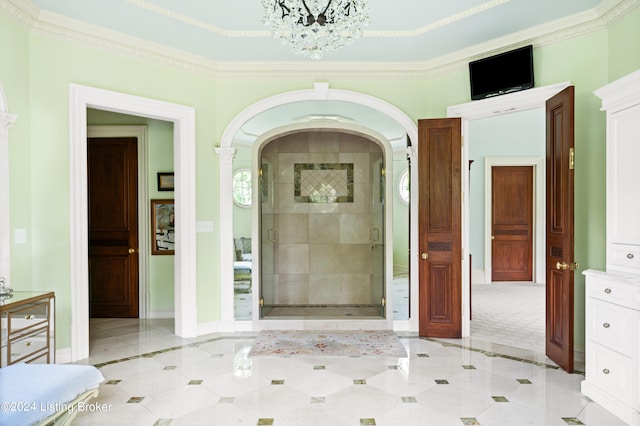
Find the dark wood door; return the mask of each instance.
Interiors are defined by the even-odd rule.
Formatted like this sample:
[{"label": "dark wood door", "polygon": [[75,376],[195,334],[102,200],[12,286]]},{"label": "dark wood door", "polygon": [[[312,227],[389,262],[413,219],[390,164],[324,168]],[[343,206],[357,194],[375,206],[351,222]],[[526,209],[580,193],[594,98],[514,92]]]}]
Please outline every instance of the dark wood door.
[{"label": "dark wood door", "polygon": [[419,282],[419,336],[435,337],[456,338],[461,337],[462,327],[462,303],[461,200],[461,118],[446,119],[418,120],[418,147],[419,247],[420,251]]},{"label": "dark wood door", "polygon": [[574,87],[570,86],[547,101],[546,107],[546,234],[546,355],[569,373],[573,370],[574,356],[574,186],[573,154],[574,144]]},{"label": "dark wood door", "polygon": [[491,246],[492,266],[492,281],[532,281],[533,277],[532,257],[533,243],[532,233],[533,229],[533,166],[494,166],[491,171],[492,175],[492,207],[491,211],[492,229],[492,242]]},{"label": "dark wood door", "polygon": [[134,318],[139,316],[138,307],[138,242],[137,189],[137,138],[88,138],[88,183],[89,249],[90,317],[121,317]]}]

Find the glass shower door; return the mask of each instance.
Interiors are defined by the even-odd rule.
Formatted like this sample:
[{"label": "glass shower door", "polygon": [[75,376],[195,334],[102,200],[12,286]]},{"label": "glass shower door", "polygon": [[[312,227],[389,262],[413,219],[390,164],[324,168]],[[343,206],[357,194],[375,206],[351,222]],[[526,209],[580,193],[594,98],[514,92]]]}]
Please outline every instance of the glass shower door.
[{"label": "glass shower door", "polygon": [[385,257],[385,217],[384,213],[385,205],[385,169],[381,152],[379,158],[372,158],[372,174],[371,227],[370,235],[372,254],[372,268],[371,281],[372,289],[372,303],[377,309],[381,317],[386,318]]},{"label": "glass shower door", "polygon": [[268,154],[263,153],[259,172],[260,232],[260,282],[258,296],[259,318],[262,319],[268,315],[275,302],[275,288],[277,276],[276,265],[276,254],[277,232],[276,226],[277,222],[277,207],[274,199],[273,170],[272,164],[264,157]]}]

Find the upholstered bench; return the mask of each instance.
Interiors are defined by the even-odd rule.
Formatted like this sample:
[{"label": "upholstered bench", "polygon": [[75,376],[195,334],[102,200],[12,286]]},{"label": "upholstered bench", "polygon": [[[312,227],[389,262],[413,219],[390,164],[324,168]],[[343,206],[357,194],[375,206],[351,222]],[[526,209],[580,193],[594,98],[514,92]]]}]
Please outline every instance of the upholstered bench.
[{"label": "upholstered bench", "polygon": [[45,425],[49,424],[62,425],[69,425],[79,411],[91,409],[88,405],[88,401],[98,395],[99,384],[105,380],[103,376],[96,367],[81,365],[31,364],[20,363],[0,368],[0,425],[20,426],[25,425]]}]

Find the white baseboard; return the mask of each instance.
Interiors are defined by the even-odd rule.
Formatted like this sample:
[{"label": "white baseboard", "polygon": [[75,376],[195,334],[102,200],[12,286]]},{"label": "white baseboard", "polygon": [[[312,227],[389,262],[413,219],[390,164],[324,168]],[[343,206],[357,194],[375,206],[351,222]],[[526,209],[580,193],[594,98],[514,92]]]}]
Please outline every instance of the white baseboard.
[{"label": "white baseboard", "polygon": [[173,310],[157,310],[155,311],[150,311],[149,314],[148,318],[151,319],[162,319],[175,318],[175,314]]},{"label": "white baseboard", "polygon": [[393,331],[414,332],[418,331],[412,328],[412,322],[409,320],[394,320],[393,323]]},{"label": "white baseboard", "polygon": [[485,279],[485,273],[484,269],[480,269],[474,268],[472,270],[472,283],[473,285],[478,284],[488,284]]},{"label": "white baseboard", "polygon": [[64,364],[69,363],[72,361],[71,352],[71,348],[70,347],[68,348],[57,349],[56,352],[56,364]]},{"label": "white baseboard", "polygon": [[212,322],[200,324],[199,323],[197,332],[199,336],[216,333],[254,331],[253,322],[251,321],[216,321]]}]

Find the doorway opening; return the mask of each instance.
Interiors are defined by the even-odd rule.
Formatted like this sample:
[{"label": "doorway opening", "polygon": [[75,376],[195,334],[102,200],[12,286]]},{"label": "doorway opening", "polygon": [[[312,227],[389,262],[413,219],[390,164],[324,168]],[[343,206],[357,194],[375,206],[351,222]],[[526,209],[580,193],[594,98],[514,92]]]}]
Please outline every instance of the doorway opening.
[{"label": "doorway opening", "polygon": [[[449,107],[448,117],[463,117],[462,130],[468,143],[463,146],[463,159],[468,160],[479,160],[483,156],[473,156],[474,147],[491,146],[498,150],[494,153],[488,153],[484,155],[497,157],[511,154],[507,151],[524,138],[536,135],[535,142],[531,145],[540,147],[541,153],[532,155],[545,158],[546,120],[544,109],[547,101],[571,85],[568,81],[554,85],[537,88],[488,100]],[[484,190],[474,185],[483,185],[482,173],[475,165],[485,163],[481,161],[474,163],[470,171],[465,169],[463,175],[465,203],[463,230],[463,246],[468,248],[468,254],[473,256],[473,267],[467,257],[463,263],[463,313],[462,336],[471,336],[471,314],[476,315],[476,298],[471,289],[476,285],[490,285],[490,278],[485,280],[485,273],[491,268],[481,268],[485,263],[487,250],[483,250],[481,246],[486,243],[485,236],[490,238],[490,234],[482,230],[487,228],[471,222],[479,216],[472,213],[473,206],[486,207],[482,201]],[[538,130],[532,132],[523,127],[505,122],[503,126],[498,126],[490,120],[509,119],[527,113],[535,114],[536,109],[540,115]],[[534,280],[544,283],[546,279],[545,244],[544,238],[540,244],[536,235],[536,247],[534,251],[538,259]],[[545,211],[539,215],[541,224],[539,232],[544,232],[546,226],[544,221]],[[478,125],[484,125],[490,131],[483,137]],[[545,184],[547,178],[543,177],[540,191],[546,191]],[[493,142],[503,136],[507,136],[501,145]],[[535,352],[546,352],[543,346]],[[484,216],[481,211],[480,217]]]},{"label": "doorway opening", "polygon": [[385,164],[383,150],[377,143],[361,135],[324,129],[294,132],[272,139],[261,147],[259,164],[260,250],[259,306],[261,319],[382,319],[386,318],[385,239]]},{"label": "doorway opening", "polygon": [[[472,258],[470,287],[471,312],[470,335],[475,339],[519,347],[543,353],[545,343],[544,258],[545,204],[545,121],[544,108],[530,110],[472,121],[469,125],[473,138],[469,145],[470,160],[474,160],[470,170],[470,247]],[[500,172],[515,173],[522,180],[520,189],[513,188],[517,178],[501,176]],[[503,204],[505,192],[519,192],[507,196]],[[522,196],[522,188],[531,192]],[[531,268],[526,278],[521,277]]]},{"label": "doorway opening", "polygon": [[195,337],[197,333],[197,311],[192,307],[197,306],[196,293],[195,195],[195,108],[75,84],[71,84],[69,108],[70,122],[70,224],[71,253],[70,258],[71,310],[73,321],[71,329],[71,362],[86,358],[89,354],[88,266],[86,262],[88,256],[87,175],[86,163],[87,155],[87,107],[173,122],[174,163],[176,179],[175,204],[180,213],[176,218],[175,227],[176,233],[182,237],[176,241],[174,283],[175,335],[182,337]]}]

